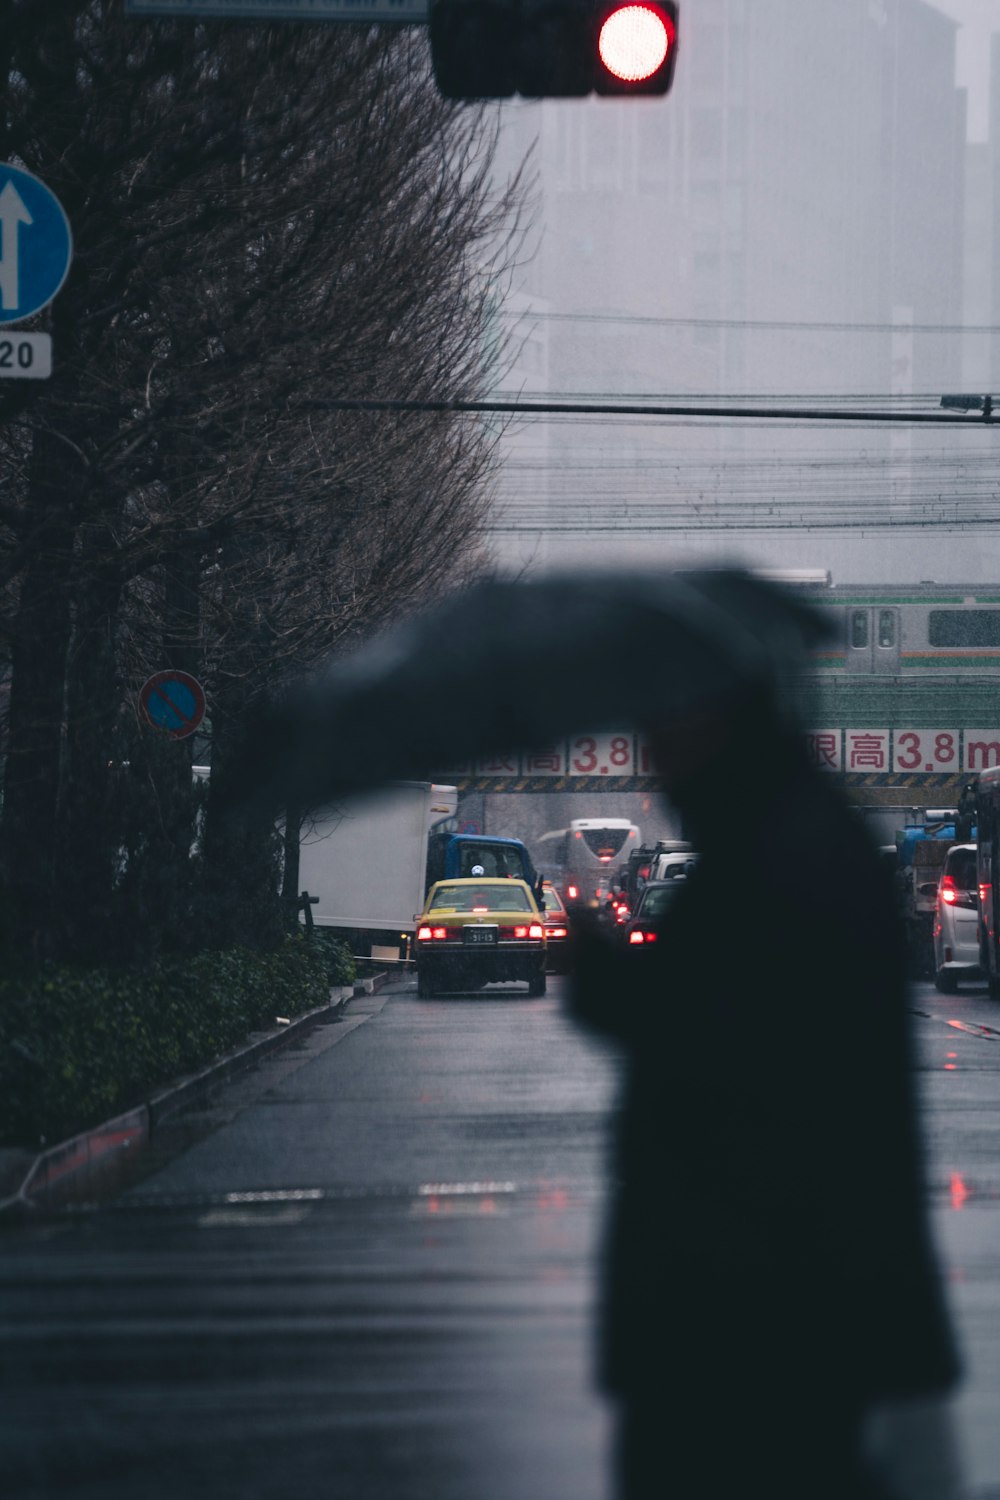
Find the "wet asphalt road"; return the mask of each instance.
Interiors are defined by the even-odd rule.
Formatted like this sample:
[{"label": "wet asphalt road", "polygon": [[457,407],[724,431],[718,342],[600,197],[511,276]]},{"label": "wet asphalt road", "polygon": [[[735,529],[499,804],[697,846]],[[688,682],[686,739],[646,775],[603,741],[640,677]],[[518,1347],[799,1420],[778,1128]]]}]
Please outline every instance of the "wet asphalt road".
[{"label": "wet asphalt road", "polygon": [[[411,983],[353,1002],[343,1018],[272,1058],[167,1132],[144,1180],[104,1208],[0,1235],[0,1492],[4,1497],[178,1500],[607,1500],[608,1413],[591,1386],[592,1332],[609,1122],[616,1093],[617,1059],[566,1021],[556,980],[543,1000],[527,1000],[519,987],[436,1001],[418,1001]],[[1000,1498],[1000,1008],[975,988],[947,998],[920,984],[912,993],[935,1223],[969,1371],[956,1405],[970,1498]]]},{"label": "wet asphalt road", "polygon": [[324,1500],[599,1500],[605,1493],[606,1416],[590,1382],[592,1309],[607,1122],[615,1087],[614,1059],[571,1027],[561,1012],[557,982],[542,1001],[513,986],[464,999],[417,1001],[413,985],[352,1002],[345,1017],[220,1093],[212,1109],[175,1127],[160,1169],[104,1211],[0,1239],[6,1381],[0,1415],[3,1444],[0,1495],[32,1496]]}]

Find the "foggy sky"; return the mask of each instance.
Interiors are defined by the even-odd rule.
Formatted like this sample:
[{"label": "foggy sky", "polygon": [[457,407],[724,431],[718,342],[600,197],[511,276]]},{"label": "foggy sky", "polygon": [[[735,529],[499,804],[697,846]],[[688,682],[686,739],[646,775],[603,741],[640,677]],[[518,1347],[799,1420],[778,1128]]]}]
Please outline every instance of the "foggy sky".
[{"label": "foggy sky", "polygon": [[[891,144],[880,116],[876,36],[881,0],[848,8],[864,24],[837,54],[837,18],[805,25],[800,0],[769,0],[765,30],[790,17],[784,48],[760,49],[739,123],[738,38],[729,38],[725,73],[705,74],[704,26],[735,11],[707,5],[692,14],[673,92],[663,101],[561,101],[503,106],[513,157],[534,139],[538,172],[534,245],[513,303],[531,337],[502,394],[675,399],[695,391],[729,400],[781,398],[937,408],[940,393],[988,388],[996,359],[990,186],[963,158],[956,87],[967,90],[966,139],[982,142],[988,127],[990,38],[997,0],[940,0],[922,9],[957,21],[954,72],[949,69],[947,28],[922,55],[893,104]],[[1000,582],[1000,493],[995,429],[957,435],[928,427],[724,426],[586,421],[525,423],[505,439],[494,542],[502,566],[538,568],[608,563],[675,565],[710,557],[770,566],[829,568],[840,582]],[[710,135],[722,128],[715,185],[703,176]],[[755,144],[734,178],[730,164],[745,139]],[[802,498],[797,520],[781,526]],[[886,217],[889,179],[895,203]]]},{"label": "foggy sky", "polygon": [[985,141],[988,134],[990,36],[993,30],[1000,28],[1000,17],[997,12],[996,0],[935,0],[935,8],[958,22],[960,26],[957,42],[957,83],[969,91],[969,141]]}]

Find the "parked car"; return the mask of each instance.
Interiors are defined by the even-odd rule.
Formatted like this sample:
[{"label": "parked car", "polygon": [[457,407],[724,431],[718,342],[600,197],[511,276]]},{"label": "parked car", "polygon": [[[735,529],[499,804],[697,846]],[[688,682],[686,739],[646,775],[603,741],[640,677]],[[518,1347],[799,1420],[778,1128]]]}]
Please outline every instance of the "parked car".
[{"label": "parked car", "polygon": [[560,974],[566,973],[568,968],[570,933],[568,912],[557,889],[550,880],[543,879],[542,890],[543,923],[546,940],[546,966],[549,973]]},{"label": "parked car", "polygon": [[531,886],[521,879],[480,877],[439,881],[432,886],[417,922],[415,951],[418,995],[428,997],[445,990],[474,990],[491,983],[514,981],[527,982],[529,995],[541,996],[546,990],[546,942],[543,916]]},{"label": "parked car", "polygon": [[946,853],[938,883],[933,931],[935,983],[938,990],[947,993],[955,992],[961,978],[981,978],[979,939],[979,905],[976,843],[953,845]]},{"label": "parked car", "polygon": [[628,946],[639,946],[656,941],[659,922],[677,898],[685,882],[684,877],[674,877],[666,880],[648,882],[641,890],[634,911],[620,929],[622,943]]}]

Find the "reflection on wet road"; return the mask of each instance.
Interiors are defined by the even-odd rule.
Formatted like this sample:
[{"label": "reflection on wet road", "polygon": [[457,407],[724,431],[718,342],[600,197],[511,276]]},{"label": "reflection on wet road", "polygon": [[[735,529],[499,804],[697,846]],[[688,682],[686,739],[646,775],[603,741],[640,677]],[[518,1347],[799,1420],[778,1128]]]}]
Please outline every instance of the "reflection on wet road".
[{"label": "reflection on wet road", "polygon": [[326,1497],[330,1500],[601,1500],[605,1494],[606,1414],[591,1386],[591,1324],[606,1128],[614,1090],[614,1063],[563,1019],[558,996],[526,1002],[515,989],[457,1001],[417,1001],[411,989],[357,1003],[367,1022],[313,1042],[306,1060],[265,1066],[237,1109],[223,1096],[215,1128],[114,1204],[61,1224],[11,1236],[1,1252],[7,1373],[2,1411],[6,1495],[102,1497]]},{"label": "reflection on wet road", "polygon": [[[348,1017],[269,1061],[166,1134],[152,1174],[113,1204],[0,1238],[3,1387],[0,1405],[5,1498],[96,1500],[607,1500],[608,1413],[592,1389],[592,1331],[608,1127],[616,1092],[616,1058],[577,1032],[563,1015],[557,982],[547,999],[528,1001],[517,988],[448,1000],[418,1001],[411,984],[354,1002]],[[945,997],[916,984],[912,1007],[934,1220],[968,1369],[956,1407],[969,1481],[968,1500],[995,1500],[1000,1448],[995,1416],[1000,1385],[1000,1009],[980,988]],[[686,1047],[698,1046],[710,1076],[712,1039],[692,1026],[693,1006],[677,1011]]]}]

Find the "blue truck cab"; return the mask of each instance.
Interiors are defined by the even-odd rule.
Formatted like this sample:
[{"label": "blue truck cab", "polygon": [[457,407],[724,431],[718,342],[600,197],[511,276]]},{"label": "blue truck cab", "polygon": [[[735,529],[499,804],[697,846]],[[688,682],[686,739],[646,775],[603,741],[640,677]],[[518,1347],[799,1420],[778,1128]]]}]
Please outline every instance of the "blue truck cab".
[{"label": "blue truck cab", "polygon": [[515,878],[524,880],[533,888],[537,888],[538,876],[526,845],[517,838],[446,832],[431,832],[428,843],[426,889],[441,879],[468,878],[475,873],[494,878]]}]

